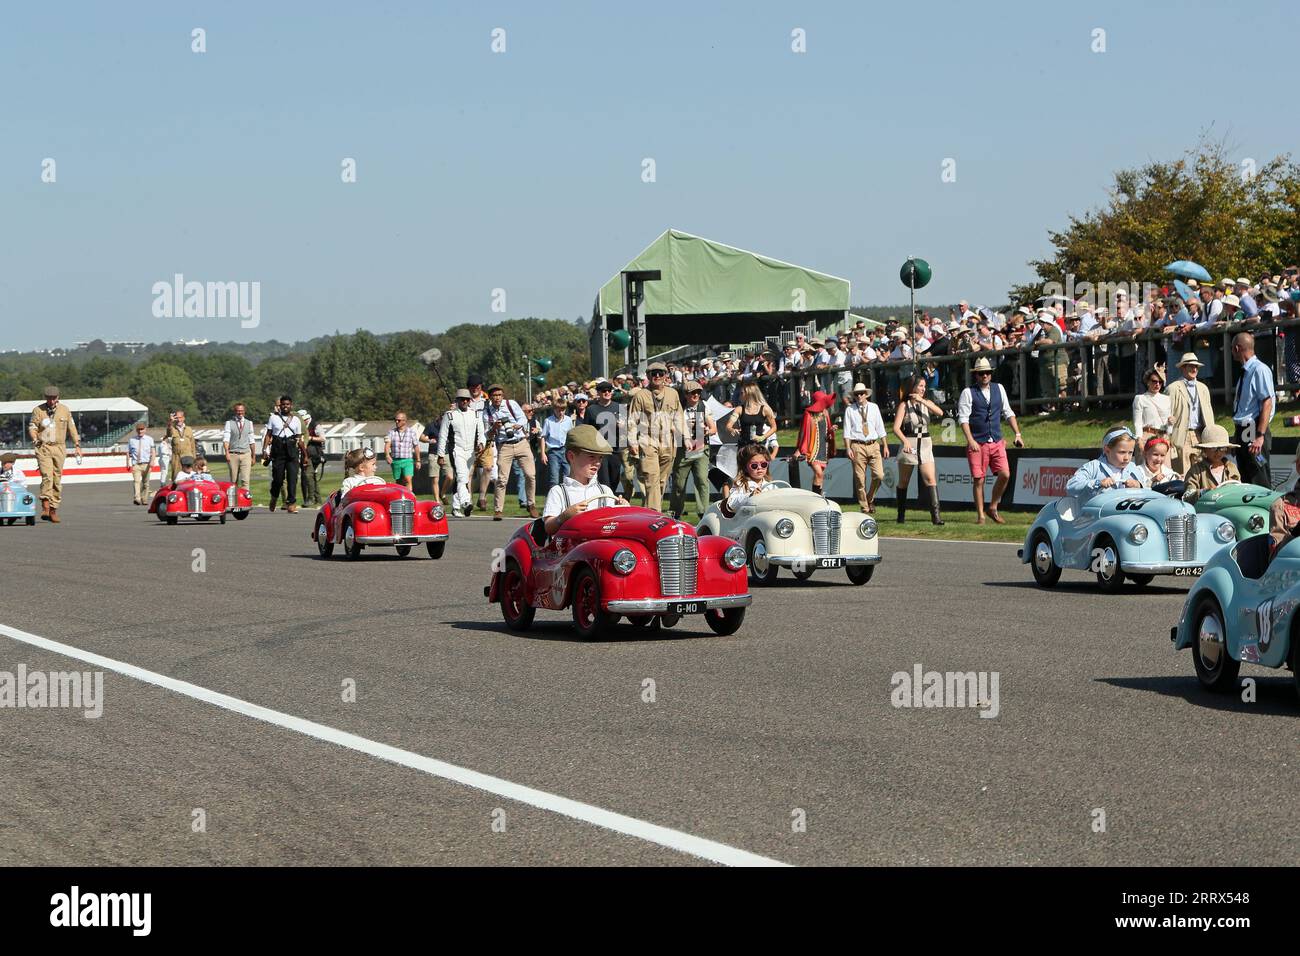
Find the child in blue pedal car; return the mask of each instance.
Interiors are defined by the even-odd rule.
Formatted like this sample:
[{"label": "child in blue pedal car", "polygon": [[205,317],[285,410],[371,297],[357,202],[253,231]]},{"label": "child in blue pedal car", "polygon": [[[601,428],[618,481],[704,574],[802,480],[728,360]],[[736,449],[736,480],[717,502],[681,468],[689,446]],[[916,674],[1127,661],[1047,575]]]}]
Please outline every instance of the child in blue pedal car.
[{"label": "child in blue pedal car", "polygon": [[1141,468],[1132,461],[1137,440],[1131,430],[1122,426],[1107,433],[1102,442],[1102,454],[1097,458],[1082,465],[1069,480],[1066,486],[1067,493],[1083,503],[1099,493],[1116,488],[1130,488],[1135,489],[1143,487],[1143,474]]}]

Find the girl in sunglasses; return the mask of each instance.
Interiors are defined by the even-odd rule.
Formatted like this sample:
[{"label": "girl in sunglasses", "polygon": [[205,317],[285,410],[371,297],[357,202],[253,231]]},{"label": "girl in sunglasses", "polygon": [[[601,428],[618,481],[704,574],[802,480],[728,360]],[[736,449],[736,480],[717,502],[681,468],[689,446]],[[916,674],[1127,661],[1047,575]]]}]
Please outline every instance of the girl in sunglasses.
[{"label": "girl in sunglasses", "polygon": [[750,444],[743,447],[738,454],[738,469],[730,492],[720,504],[720,509],[727,518],[732,518],[752,497],[765,491],[771,484],[768,475],[770,464],[770,456],[765,448],[756,444]]}]

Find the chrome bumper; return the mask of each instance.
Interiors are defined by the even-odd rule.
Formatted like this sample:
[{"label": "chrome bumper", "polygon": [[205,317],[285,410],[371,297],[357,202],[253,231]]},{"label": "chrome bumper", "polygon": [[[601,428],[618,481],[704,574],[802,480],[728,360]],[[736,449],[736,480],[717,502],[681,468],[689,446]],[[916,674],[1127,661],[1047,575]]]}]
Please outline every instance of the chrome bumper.
[{"label": "chrome bumper", "polygon": [[1203,562],[1166,562],[1134,563],[1132,564],[1125,562],[1120,565],[1124,572],[1152,574],[1176,574],[1180,569],[1201,568],[1205,567]]},{"label": "chrome bumper", "polygon": [[683,602],[699,602],[705,604],[706,610],[745,607],[752,603],[752,595],[747,594],[707,597],[698,595],[638,600],[613,600],[606,603],[607,611],[623,614],[634,613],[663,613],[667,611],[668,605]]},{"label": "chrome bumper", "polygon": [[816,568],[816,562],[823,559],[834,559],[841,560],[846,565],[868,565],[877,564],[882,561],[882,556],[878,554],[872,555],[853,555],[834,554],[830,555],[768,556],[769,563],[781,567],[799,566]]},{"label": "chrome bumper", "polygon": [[368,536],[357,536],[355,540],[360,544],[371,546],[376,545],[412,545],[420,543],[445,541],[449,539],[449,534],[432,534],[428,535]]}]

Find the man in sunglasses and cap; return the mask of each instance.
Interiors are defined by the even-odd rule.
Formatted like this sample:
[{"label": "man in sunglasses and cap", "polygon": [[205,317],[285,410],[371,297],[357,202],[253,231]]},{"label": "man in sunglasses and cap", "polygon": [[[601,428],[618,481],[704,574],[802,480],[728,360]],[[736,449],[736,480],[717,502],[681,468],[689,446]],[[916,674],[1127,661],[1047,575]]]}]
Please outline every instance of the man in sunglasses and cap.
[{"label": "man in sunglasses and cap", "polygon": [[472,409],[473,396],[468,388],[462,388],[455,393],[455,405],[444,414],[439,431],[436,455],[441,458],[450,454],[455,467],[456,490],[453,496],[452,510],[468,518],[473,513],[473,502],[470,484],[476,457],[480,456],[486,444],[483,414]]},{"label": "man in sunglasses and cap", "polygon": [[676,389],[668,387],[668,371],[663,362],[652,362],[647,367],[649,386],[634,393],[629,406],[628,427],[629,450],[638,467],[638,474],[645,491],[645,507],[661,511],[663,494],[671,468],[676,448],[686,434],[684,412]]},{"label": "man in sunglasses and cap", "polygon": [[66,457],[66,441],[69,436],[73,439],[75,453],[79,459],[81,455],[80,438],[69,408],[60,403],[58,388],[51,385],[44,389],[45,402],[32,410],[27,433],[33,445],[41,478],[40,497],[42,509],[41,518],[52,523],[60,523],[57,511],[61,504],[62,471]]}]

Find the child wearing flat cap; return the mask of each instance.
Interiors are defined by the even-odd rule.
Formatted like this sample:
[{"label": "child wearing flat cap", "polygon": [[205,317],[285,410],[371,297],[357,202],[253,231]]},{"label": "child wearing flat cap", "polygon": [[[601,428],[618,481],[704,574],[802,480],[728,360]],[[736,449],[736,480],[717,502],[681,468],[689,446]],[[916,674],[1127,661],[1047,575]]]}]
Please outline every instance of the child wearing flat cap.
[{"label": "child wearing flat cap", "polygon": [[587,509],[589,501],[606,499],[596,507],[625,506],[629,503],[598,481],[598,474],[603,458],[614,450],[592,425],[576,425],[567,432],[565,443],[565,455],[569,465],[569,474],[563,477],[548,493],[542,515],[547,535],[553,535],[568,520]]}]

